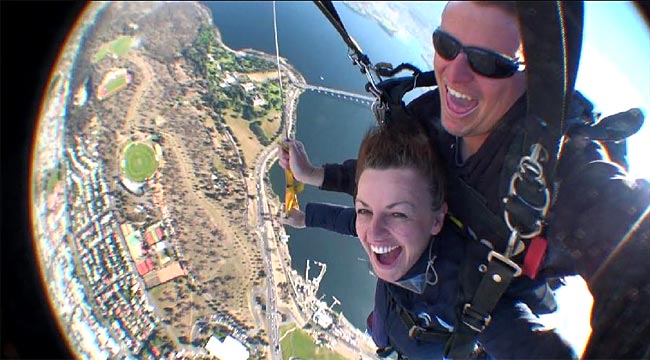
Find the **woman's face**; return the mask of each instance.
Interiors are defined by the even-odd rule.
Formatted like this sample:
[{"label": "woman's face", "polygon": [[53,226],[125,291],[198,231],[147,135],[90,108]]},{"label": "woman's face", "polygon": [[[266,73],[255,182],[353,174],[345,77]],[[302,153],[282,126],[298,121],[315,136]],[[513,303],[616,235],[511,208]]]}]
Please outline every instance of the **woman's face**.
[{"label": "woman's face", "polygon": [[356,228],[361,243],[368,255],[375,274],[384,281],[396,282],[408,272],[427,248],[431,236],[439,232],[443,224],[444,210],[432,211],[432,197],[426,180],[414,168],[393,168],[381,170],[368,168],[363,171],[359,179],[355,208],[357,213]]}]

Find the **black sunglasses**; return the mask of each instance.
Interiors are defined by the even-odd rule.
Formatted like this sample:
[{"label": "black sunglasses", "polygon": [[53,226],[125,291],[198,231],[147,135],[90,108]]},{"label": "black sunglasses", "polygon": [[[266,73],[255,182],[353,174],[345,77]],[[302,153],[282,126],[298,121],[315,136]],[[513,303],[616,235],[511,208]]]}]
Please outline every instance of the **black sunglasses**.
[{"label": "black sunglasses", "polygon": [[490,78],[507,78],[513,75],[518,71],[523,71],[525,67],[524,63],[515,59],[493,51],[477,47],[468,46],[464,46],[456,39],[449,34],[437,28],[433,33],[432,37],[435,50],[438,55],[444,59],[450,61],[456,58],[461,51],[467,55],[468,62],[472,70],[478,74]]}]

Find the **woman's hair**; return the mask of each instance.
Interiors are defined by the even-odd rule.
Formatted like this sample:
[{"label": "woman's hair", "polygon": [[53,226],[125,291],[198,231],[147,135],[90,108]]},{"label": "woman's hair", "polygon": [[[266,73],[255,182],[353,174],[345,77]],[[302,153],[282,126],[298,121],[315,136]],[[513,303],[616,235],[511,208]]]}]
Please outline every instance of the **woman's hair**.
[{"label": "woman's hair", "polygon": [[367,132],[362,142],[359,152],[356,171],[356,179],[357,185],[362,172],[366,169],[414,168],[428,183],[430,192],[433,200],[432,208],[435,212],[441,207],[446,197],[446,175],[445,168],[437,152],[436,147],[431,137],[416,121],[408,119],[393,119],[390,124],[371,128]]}]

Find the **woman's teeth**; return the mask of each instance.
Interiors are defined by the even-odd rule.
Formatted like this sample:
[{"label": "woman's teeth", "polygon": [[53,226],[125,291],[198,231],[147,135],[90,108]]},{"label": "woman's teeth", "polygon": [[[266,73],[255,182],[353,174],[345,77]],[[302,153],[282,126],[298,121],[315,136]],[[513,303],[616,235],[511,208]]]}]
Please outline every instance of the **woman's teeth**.
[{"label": "woman's teeth", "polygon": [[388,253],[393,250],[399,247],[400,246],[376,246],[372,245],[370,246],[372,251],[377,254],[384,254]]}]

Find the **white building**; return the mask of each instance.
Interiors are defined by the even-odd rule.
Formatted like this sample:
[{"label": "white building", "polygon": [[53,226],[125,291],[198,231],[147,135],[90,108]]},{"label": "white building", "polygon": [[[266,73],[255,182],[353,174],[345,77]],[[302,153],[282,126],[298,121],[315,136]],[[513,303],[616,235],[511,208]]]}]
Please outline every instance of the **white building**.
[{"label": "white building", "polygon": [[245,360],[249,358],[249,352],[243,344],[229,335],[222,342],[212,335],[205,347],[211,355],[216,357],[221,360]]},{"label": "white building", "polygon": [[332,317],[328,314],[325,312],[324,308],[319,308],[319,310],[315,313],[314,318],[314,319],[318,325],[325,329],[327,329],[332,325],[333,321]]},{"label": "white building", "polygon": [[243,83],[242,86],[246,92],[249,92],[255,89],[255,85],[252,83]]}]

